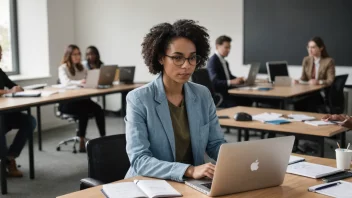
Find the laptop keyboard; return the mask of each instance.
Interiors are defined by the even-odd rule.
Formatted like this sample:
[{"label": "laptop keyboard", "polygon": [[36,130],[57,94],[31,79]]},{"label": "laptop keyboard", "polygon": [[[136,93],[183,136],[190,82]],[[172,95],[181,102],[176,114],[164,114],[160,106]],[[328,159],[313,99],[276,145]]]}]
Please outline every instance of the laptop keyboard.
[{"label": "laptop keyboard", "polygon": [[205,184],[200,184],[202,185],[210,189],[211,189],[212,183],[203,183]]}]

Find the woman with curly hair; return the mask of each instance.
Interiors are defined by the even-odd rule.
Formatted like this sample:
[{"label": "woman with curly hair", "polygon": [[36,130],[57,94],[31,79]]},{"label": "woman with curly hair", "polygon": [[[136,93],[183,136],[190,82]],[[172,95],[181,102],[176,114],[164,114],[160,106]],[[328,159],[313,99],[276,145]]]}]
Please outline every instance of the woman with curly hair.
[{"label": "woman with curly hair", "polygon": [[209,90],[205,87],[188,81],[195,69],[204,66],[210,51],[207,29],[190,20],[178,20],[174,24],[164,23],[154,26],[145,37],[142,46],[142,54],[151,74],[159,74],[155,80],[148,84],[129,93],[127,97],[127,113],[125,118],[126,126],[127,153],[129,157],[131,166],[125,178],[139,175],[164,179],[169,179],[182,182],[185,177],[197,179],[205,177],[213,178],[215,165],[203,162],[205,152],[216,161],[221,144],[225,143],[224,136],[221,130],[216,113],[216,109]]}]

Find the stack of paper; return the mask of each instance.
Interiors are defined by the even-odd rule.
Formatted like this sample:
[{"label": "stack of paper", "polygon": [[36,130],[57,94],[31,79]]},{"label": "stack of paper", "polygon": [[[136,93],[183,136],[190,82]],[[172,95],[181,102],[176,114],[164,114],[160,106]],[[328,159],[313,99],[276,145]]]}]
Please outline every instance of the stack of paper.
[{"label": "stack of paper", "polygon": [[346,197],[344,198],[352,197],[352,183],[340,180],[340,181],[333,182],[326,184],[326,183],[310,187],[309,189],[308,187],[308,191],[313,192],[314,192],[332,197],[342,197],[340,198]]},{"label": "stack of paper", "polygon": [[305,121],[304,123],[314,126],[321,126],[332,125],[337,124],[332,122],[326,121]]},{"label": "stack of paper", "polygon": [[332,167],[322,165],[306,162],[300,162],[294,164],[288,165],[287,169],[287,173],[289,173],[304,176],[312,178],[319,178],[330,175],[340,172],[344,171],[343,170]]},{"label": "stack of paper", "polygon": [[282,114],[274,113],[270,113],[264,112],[266,113],[263,113],[252,116],[252,119],[255,120],[263,122],[276,120],[280,119],[281,120],[285,118],[279,118],[283,115]]},{"label": "stack of paper", "polygon": [[315,120],[315,117],[308,116],[303,114],[290,114],[286,117],[289,117],[291,121],[306,121]]}]

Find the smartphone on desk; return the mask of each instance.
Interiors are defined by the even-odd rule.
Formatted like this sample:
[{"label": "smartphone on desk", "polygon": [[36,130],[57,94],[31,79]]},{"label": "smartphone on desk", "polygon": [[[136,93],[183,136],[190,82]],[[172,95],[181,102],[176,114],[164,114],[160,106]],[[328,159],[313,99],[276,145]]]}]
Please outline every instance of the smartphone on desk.
[{"label": "smartphone on desk", "polygon": [[323,178],[322,180],[326,183],[332,182],[344,179],[351,177],[352,177],[352,172],[351,172],[345,171],[347,172],[343,172],[328,176]]}]

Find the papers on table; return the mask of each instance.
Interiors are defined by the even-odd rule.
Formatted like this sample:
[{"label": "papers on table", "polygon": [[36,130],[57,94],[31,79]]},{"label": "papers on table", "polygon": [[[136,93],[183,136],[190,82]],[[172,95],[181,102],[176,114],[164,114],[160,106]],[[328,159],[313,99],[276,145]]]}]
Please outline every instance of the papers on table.
[{"label": "papers on table", "polygon": [[347,198],[348,198],[352,197],[352,183],[340,180],[340,181],[333,182],[329,183],[326,183],[314,186],[308,188],[308,191],[313,192],[314,192],[332,197]]},{"label": "papers on table", "polygon": [[287,171],[285,172],[289,173],[304,176],[312,178],[319,178],[330,175],[340,172],[344,171],[343,170],[332,167],[306,162],[298,162],[300,163],[296,163],[289,165],[288,164]]},{"label": "papers on table", "polygon": [[263,113],[252,116],[252,119],[255,120],[262,122],[271,121],[280,119],[280,120],[285,118],[279,118],[283,115],[282,114],[274,113],[270,113],[266,112],[264,113]]},{"label": "papers on table", "polygon": [[290,118],[290,121],[309,121],[317,119],[315,117],[309,116],[302,114],[290,114],[286,116]]},{"label": "papers on table", "polygon": [[18,92],[14,93],[4,94],[4,97],[42,97],[40,96],[45,97],[58,93],[58,91],[45,91],[29,90],[25,90],[27,91]]},{"label": "papers on table", "polygon": [[299,162],[305,161],[305,158],[294,156],[291,155],[289,159],[289,164],[288,162],[289,165],[292,164]]},{"label": "papers on table", "polygon": [[314,126],[321,126],[332,125],[336,124],[336,123],[328,121],[305,121],[304,123]]},{"label": "papers on table", "polygon": [[81,87],[77,85],[68,85],[62,84],[58,84],[56,85],[52,85],[53,88],[64,89],[68,90],[73,89],[80,89]]}]

